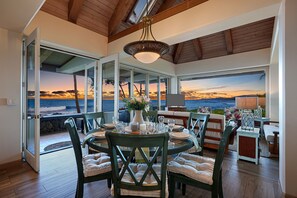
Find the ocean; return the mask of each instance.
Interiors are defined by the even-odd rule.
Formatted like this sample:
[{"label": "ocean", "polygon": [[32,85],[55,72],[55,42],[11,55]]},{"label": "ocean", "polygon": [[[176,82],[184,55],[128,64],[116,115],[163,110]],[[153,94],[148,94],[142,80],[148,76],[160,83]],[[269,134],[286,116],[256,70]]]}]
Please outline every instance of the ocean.
[{"label": "ocean", "polygon": [[[75,114],[76,112],[75,99],[40,99],[40,111],[41,115],[49,115],[70,114]],[[213,110],[218,109],[222,109],[236,106],[235,105],[235,99],[223,99],[219,98],[217,99],[213,99],[191,100],[186,100],[185,105],[189,111],[190,110],[197,109],[202,106],[209,107]],[[103,111],[108,112],[113,111],[114,100],[103,100]],[[87,108],[88,112],[92,112],[94,108],[93,101],[94,100],[90,99],[87,104],[88,104]],[[33,98],[28,100],[29,112],[33,110],[34,106],[34,102]],[[84,100],[79,100],[79,104],[82,113],[84,110]],[[151,100],[151,106],[156,107],[157,105],[157,100]],[[119,103],[119,107],[122,108],[125,106],[124,102],[120,101]],[[165,100],[161,100],[161,106],[165,106],[166,102]]]}]

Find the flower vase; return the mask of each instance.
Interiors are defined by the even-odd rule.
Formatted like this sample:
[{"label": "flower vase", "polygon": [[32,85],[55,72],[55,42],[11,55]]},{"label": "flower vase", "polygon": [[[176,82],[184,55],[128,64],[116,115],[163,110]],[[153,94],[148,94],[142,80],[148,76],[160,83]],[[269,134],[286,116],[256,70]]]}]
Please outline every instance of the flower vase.
[{"label": "flower vase", "polygon": [[136,110],[133,112],[135,112],[132,122],[134,124],[138,123],[139,124],[143,124],[144,122],[143,115],[142,114],[142,110]]}]

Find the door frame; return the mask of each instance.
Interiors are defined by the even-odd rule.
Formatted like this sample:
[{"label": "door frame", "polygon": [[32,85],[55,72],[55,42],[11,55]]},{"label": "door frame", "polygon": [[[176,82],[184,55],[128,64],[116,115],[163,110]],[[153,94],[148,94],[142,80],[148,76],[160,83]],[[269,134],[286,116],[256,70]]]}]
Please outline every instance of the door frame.
[{"label": "door frame", "polygon": [[[40,37],[39,28],[37,28],[26,38],[24,42],[23,75],[23,84],[22,88],[23,92],[23,115],[22,122],[23,126],[22,129],[23,143],[22,147],[23,155],[23,159],[32,167],[34,171],[39,172],[40,168]],[[27,128],[28,130],[27,121],[28,116],[27,113],[27,85],[28,87],[27,78],[27,46],[31,44],[35,40],[34,53],[34,89],[35,93],[34,118],[35,122],[34,123],[34,155],[28,150],[26,149],[27,145]]]},{"label": "door frame", "polygon": [[102,91],[103,85],[102,87],[103,74],[102,70],[103,68],[103,64],[114,61],[114,117],[118,117],[119,103],[119,54],[114,54],[100,59],[99,61],[98,70],[98,92],[98,96],[97,100],[98,102],[97,109],[100,113],[102,110],[102,100],[103,100],[102,96]]}]

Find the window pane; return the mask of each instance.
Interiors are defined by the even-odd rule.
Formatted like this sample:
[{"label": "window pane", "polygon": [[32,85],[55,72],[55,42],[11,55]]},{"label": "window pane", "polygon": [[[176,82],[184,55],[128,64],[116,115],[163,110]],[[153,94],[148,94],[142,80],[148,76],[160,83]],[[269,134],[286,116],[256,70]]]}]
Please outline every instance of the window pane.
[{"label": "window pane", "polygon": [[94,67],[87,70],[87,105],[86,103],[87,107],[87,112],[94,112],[94,90],[95,82]]},{"label": "window pane", "polygon": [[160,87],[161,99],[161,110],[164,110],[166,105],[166,95],[168,92],[167,85],[168,87],[168,78],[163,78],[159,81],[161,81]]},{"label": "window pane", "polygon": [[102,103],[102,111],[105,112],[113,112],[114,110],[114,61],[111,62],[103,64],[102,69],[102,76],[103,80],[102,89],[102,98],[103,96]]},{"label": "window pane", "polygon": [[134,72],[134,96],[138,96],[145,95],[145,84],[146,74],[137,72]]},{"label": "window pane", "polygon": [[150,106],[152,107],[149,107],[153,110],[158,109],[158,76],[154,76],[150,75],[149,78],[150,79],[149,82],[149,97],[151,100]]},{"label": "window pane", "polygon": [[185,94],[186,101],[185,102],[188,110],[196,110],[200,107],[210,107],[212,111],[223,112],[224,108],[235,107],[235,97],[240,96],[258,96],[262,108],[265,108],[265,72],[256,72],[254,73],[247,73],[235,75],[221,76],[219,77],[194,79],[188,80],[182,80],[180,84],[181,85],[180,89],[182,94]]},{"label": "window pane", "polygon": [[125,107],[125,103],[121,101],[126,98],[130,98],[130,85],[131,87],[130,80],[130,74],[131,74],[130,70],[120,69],[120,77],[119,82],[120,80],[119,89],[119,100],[120,98],[119,104],[119,108],[122,109]]}]

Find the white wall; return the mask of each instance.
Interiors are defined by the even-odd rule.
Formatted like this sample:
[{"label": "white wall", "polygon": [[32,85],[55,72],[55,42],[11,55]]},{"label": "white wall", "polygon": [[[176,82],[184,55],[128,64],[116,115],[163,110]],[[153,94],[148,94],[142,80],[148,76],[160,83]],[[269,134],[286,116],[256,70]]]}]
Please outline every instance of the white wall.
[{"label": "white wall", "polygon": [[279,56],[280,70],[279,79],[280,89],[279,93],[280,103],[280,144],[280,157],[279,161],[280,165],[280,182],[284,193],[297,197],[296,179],[297,177],[297,160],[296,156],[297,146],[296,142],[297,138],[296,128],[297,130],[297,118],[296,114],[297,110],[297,104],[296,106],[297,96],[296,88],[297,82],[297,66],[296,68],[297,58],[296,54],[297,50],[297,41],[296,37],[297,33],[297,23],[296,25],[297,17],[297,0],[283,0],[279,17],[280,18],[279,43]]},{"label": "white wall", "polygon": [[271,64],[269,68],[269,105],[269,113],[270,120],[275,121],[279,121],[279,75],[279,65],[276,63],[272,64]]},{"label": "white wall", "polygon": [[0,152],[1,150],[0,159],[0,164],[8,162],[17,160],[21,158],[21,127],[20,129],[21,121],[21,115],[20,104],[21,100],[20,96],[21,88],[21,54],[22,38],[20,34],[0,28],[0,83],[0,98],[8,98],[13,99],[16,105],[12,106],[0,105]]},{"label": "white wall", "polygon": [[40,27],[40,38],[42,43],[49,44],[53,44],[59,47],[63,47],[65,51],[67,50],[96,58],[99,58],[107,55],[107,37],[103,36],[99,34],[59,18],[41,11],[40,10],[26,29],[25,28],[24,34],[29,35],[35,28]]}]

